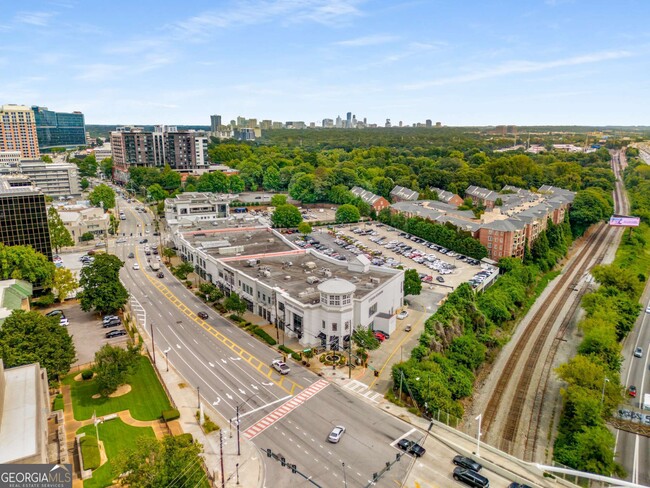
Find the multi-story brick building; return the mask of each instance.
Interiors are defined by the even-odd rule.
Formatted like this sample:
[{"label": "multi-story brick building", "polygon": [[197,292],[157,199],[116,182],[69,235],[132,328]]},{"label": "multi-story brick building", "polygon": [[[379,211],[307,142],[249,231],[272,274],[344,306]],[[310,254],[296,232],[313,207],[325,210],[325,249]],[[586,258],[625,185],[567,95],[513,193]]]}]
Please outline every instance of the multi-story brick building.
[{"label": "multi-story brick building", "polygon": [[402,201],[416,201],[419,197],[419,193],[413,190],[397,185],[391,190],[390,195],[391,199],[394,203]]},{"label": "multi-story brick building", "polygon": [[21,158],[39,158],[40,154],[34,113],[30,107],[19,105],[9,104],[0,106],[0,151],[20,151]]},{"label": "multi-story brick building", "polygon": [[390,202],[383,197],[375,194],[371,192],[360,187],[353,187],[350,191],[351,193],[370,205],[377,213],[383,209],[390,207]]}]

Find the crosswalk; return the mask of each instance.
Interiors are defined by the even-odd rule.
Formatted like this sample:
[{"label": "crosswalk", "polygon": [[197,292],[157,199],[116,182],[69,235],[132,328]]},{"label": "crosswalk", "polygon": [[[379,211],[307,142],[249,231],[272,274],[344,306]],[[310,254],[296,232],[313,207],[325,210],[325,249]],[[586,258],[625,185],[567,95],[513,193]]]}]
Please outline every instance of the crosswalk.
[{"label": "crosswalk", "polygon": [[244,431],[243,435],[249,440],[254,438],[276,422],[283,418],[326,387],[330,382],[321,379],[313,384],[273,411],[268,415]]},{"label": "crosswalk", "polygon": [[345,388],[375,403],[379,403],[383,397],[382,395],[369,389],[367,385],[357,380],[349,380],[345,386]]}]

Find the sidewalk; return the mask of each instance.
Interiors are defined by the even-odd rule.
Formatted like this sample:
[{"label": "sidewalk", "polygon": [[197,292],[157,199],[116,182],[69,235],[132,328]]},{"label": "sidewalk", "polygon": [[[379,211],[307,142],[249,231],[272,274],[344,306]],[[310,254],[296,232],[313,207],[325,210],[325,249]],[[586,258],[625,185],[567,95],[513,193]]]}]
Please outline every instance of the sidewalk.
[{"label": "sidewalk", "polygon": [[[164,362],[158,362],[158,370],[181,416],[178,421],[183,432],[192,434],[195,440],[203,445],[205,463],[210,474],[214,478],[215,486],[221,486],[222,473],[221,466],[219,432],[223,434],[223,476],[226,487],[242,486],[247,487],[263,487],[265,474],[263,458],[256,447],[241,434],[240,438],[240,449],[241,455],[237,457],[237,442],[235,424],[230,431],[228,419],[224,418],[209,405],[202,402],[204,414],[209,416],[222,429],[206,435],[200,427],[195,415],[198,410],[198,403],[196,390],[187,384],[170,364],[169,371],[165,371]],[[237,483],[237,470],[239,474],[239,483]]]}]

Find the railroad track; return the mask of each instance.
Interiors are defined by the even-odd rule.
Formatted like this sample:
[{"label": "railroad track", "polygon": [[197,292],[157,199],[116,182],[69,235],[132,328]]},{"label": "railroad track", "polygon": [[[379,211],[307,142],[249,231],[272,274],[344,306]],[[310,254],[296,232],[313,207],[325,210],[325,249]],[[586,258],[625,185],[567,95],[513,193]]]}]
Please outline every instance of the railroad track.
[{"label": "railroad track", "polygon": [[[591,266],[601,263],[605,256],[610,241],[617,232],[601,223],[588,238],[580,252],[572,261],[523,331],[507,362],[483,413],[482,423],[487,433],[501,410],[505,421],[503,429],[499,432],[498,445],[502,450],[513,452],[517,439],[522,437],[520,430],[524,430],[524,456],[533,460],[538,447],[538,438],[544,402],[554,359],[558,348],[579,306],[584,290],[572,297],[574,290],[573,282],[578,282]],[[521,421],[532,380],[538,370],[543,359],[539,386],[534,397],[528,423],[520,428]],[[627,212],[627,204],[619,177],[619,169],[612,158],[613,170],[617,178],[614,194],[616,212]],[[505,392],[515,371],[522,371],[507,410],[502,403],[506,397]],[[549,347],[550,337],[556,323],[559,319],[563,304],[568,301],[572,304],[564,317]],[[524,357],[527,345],[534,340],[533,346],[529,353]],[[541,358],[545,349],[549,349],[545,357]],[[593,254],[597,254],[595,261],[592,265]],[[545,317],[550,309],[550,314]]]}]

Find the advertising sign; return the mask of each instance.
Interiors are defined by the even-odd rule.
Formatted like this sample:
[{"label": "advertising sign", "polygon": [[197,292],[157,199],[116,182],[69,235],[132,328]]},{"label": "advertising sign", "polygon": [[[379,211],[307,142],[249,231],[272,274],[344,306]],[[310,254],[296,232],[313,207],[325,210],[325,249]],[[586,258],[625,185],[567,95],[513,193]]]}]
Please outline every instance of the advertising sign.
[{"label": "advertising sign", "polygon": [[609,223],[610,226],[631,227],[638,227],[640,224],[640,217],[618,216],[611,216]]}]

